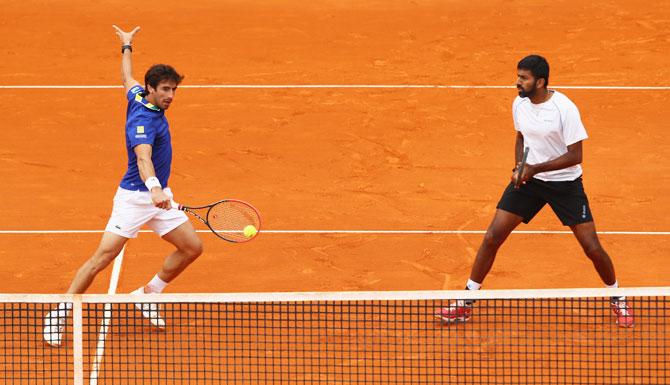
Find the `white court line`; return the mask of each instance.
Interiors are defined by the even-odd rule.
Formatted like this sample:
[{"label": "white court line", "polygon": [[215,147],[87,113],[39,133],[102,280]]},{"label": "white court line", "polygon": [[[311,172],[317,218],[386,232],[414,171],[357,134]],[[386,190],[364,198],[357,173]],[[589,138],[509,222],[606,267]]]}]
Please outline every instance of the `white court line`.
[{"label": "white court line", "polygon": [[[486,230],[262,230],[258,233],[269,234],[375,234],[379,235],[428,234],[447,235],[470,234],[485,234]],[[34,234],[38,235],[55,234],[93,234],[104,233],[104,230],[0,230],[0,235],[6,234],[9,235]],[[670,235],[670,231],[597,231],[597,234],[610,235]],[[572,231],[534,230],[515,230],[512,234],[572,234]],[[208,230],[195,230],[199,233],[212,233]],[[140,233],[154,233],[150,230],[141,230]]]},{"label": "white court line", "polygon": [[[295,84],[275,85],[269,84],[265,85],[243,84],[211,84],[209,85],[182,85],[178,88],[207,89],[515,89],[515,85],[436,85],[390,84],[386,85],[344,84]],[[123,89],[122,85],[0,85],[0,89]],[[612,85],[598,86],[559,86],[550,86],[551,89],[572,89],[595,90],[636,90],[640,91],[655,90],[670,90],[670,86],[616,86]]]},{"label": "white court line", "polygon": [[[104,310],[104,314],[98,337],[96,352],[95,358],[91,368],[89,383],[91,385],[97,385],[98,379],[98,372],[104,356],[105,343],[111,321],[111,303],[105,303]],[[114,261],[110,282],[107,294],[116,294],[122,264],[125,250],[125,244],[124,246]]]}]

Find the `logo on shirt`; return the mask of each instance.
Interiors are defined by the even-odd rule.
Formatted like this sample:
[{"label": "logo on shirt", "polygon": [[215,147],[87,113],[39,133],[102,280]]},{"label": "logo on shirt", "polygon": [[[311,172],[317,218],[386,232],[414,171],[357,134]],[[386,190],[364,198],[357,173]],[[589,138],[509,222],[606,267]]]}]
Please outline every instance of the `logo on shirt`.
[{"label": "logo on shirt", "polygon": [[137,126],[137,134],[144,134],[145,130],[144,132],[144,126],[143,126],[139,125],[141,126]]}]

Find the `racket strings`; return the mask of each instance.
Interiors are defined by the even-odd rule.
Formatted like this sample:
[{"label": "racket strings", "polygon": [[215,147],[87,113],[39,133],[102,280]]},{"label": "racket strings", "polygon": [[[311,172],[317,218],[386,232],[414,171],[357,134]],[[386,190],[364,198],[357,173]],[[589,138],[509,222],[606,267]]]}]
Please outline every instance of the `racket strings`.
[{"label": "racket strings", "polygon": [[256,210],[242,202],[230,201],[225,201],[214,206],[208,211],[207,220],[212,230],[220,236],[227,239],[235,241],[243,241],[248,240],[243,231],[246,226],[250,225],[254,226],[257,230],[260,229],[260,220]]}]

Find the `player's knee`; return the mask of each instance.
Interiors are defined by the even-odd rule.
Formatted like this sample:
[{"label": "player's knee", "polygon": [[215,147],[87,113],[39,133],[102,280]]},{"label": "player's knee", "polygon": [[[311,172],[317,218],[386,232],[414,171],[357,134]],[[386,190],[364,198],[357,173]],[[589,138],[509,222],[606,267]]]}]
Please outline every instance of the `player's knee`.
[{"label": "player's knee", "polygon": [[593,242],[587,244],[583,246],[583,249],[585,253],[589,258],[593,260],[600,259],[607,257],[607,255],[601,245],[597,242]]},{"label": "player's knee", "polygon": [[96,252],[93,257],[96,261],[100,263],[107,264],[114,260],[118,254],[118,250],[111,248],[100,247]]},{"label": "player's knee", "polygon": [[110,250],[98,250],[90,259],[87,264],[88,269],[90,274],[96,274],[101,271],[105,269],[116,256],[114,252]]},{"label": "player's knee", "polygon": [[504,240],[504,237],[503,237],[492,231],[488,231],[485,235],[484,237],[483,244],[486,248],[491,248],[496,249],[500,247]]},{"label": "player's knee", "polygon": [[190,242],[182,248],[182,252],[184,253],[189,260],[194,260],[200,256],[203,252],[203,245],[200,239],[196,239]]}]

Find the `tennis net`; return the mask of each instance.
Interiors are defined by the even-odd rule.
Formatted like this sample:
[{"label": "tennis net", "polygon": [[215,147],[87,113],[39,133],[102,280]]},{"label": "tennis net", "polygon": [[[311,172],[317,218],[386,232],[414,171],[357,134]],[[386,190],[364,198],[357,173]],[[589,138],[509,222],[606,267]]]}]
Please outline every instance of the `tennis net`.
[{"label": "tennis net", "polygon": [[[670,384],[667,366],[670,324],[669,287],[661,288],[375,292],[190,294],[132,295],[0,295],[0,384],[11,384],[352,384]],[[59,348],[50,346],[43,341],[44,317],[63,302],[71,306]],[[474,301],[468,322],[445,323],[433,315],[436,309],[447,307],[456,300]],[[635,326],[628,328],[619,327],[611,308],[611,296],[623,296],[635,313]],[[159,329],[146,317],[157,306],[165,326]]]}]

